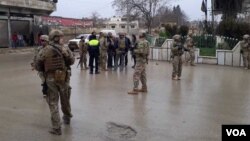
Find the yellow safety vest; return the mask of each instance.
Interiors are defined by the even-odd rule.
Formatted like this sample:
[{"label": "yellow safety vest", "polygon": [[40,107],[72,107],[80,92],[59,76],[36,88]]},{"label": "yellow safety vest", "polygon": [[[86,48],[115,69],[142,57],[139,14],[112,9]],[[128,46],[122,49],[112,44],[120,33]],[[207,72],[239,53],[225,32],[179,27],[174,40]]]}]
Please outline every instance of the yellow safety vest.
[{"label": "yellow safety vest", "polygon": [[95,39],[92,40],[88,42],[90,43],[87,43],[91,46],[98,46],[99,45],[99,41]]}]

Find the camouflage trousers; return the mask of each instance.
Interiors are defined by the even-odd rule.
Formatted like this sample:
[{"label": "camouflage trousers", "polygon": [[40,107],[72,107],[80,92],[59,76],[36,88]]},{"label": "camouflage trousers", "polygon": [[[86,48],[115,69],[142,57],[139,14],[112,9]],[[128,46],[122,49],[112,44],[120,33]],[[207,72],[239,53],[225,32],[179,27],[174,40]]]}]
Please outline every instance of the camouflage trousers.
[{"label": "camouflage trousers", "polygon": [[119,60],[120,62],[120,70],[124,70],[123,69],[125,65],[125,61],[124,63],[125,59],[125,53],[123,52],[118,52],[120,53],[116,53],[115,60],[115,65],[114,67],[115,71],[118,67]]},{"label": "camouflage trousers", "polygon": [[243,51],[243,55],[242,53],[243,59],[243,63],[244,67],[250,69],[250,51]]},{"label": "camouflage trousers", "polygon": [[189,56],[186,61],[188,63],[190,60],[190,64],[193,65],[194,65],[195,57],[195,52],[192,48],[190,51],[188,51]]},{"label": "camouflage trousers", "polygon": [[99,60],[100,64],[101,69],[106,70],[107,62],[107,50],[105,54],[105,51],[104,51],[100,53],[100,59],[99,57],[100,61]]},{"label": "camouflage trousers", "polygon": [[172,60],[173,66],[172,78],[173,77],[177,77],[175,76],[181,77],[182,71],[182,56],[173,56],[173,62]]},{"label": "camouflage trousers", "polygon": [[50,109],[51,116],[52,128],[57,129],[61,128],[60,114],[59,111],[59,97],[60,99],[61,105],[61,109],[65,118],[71,118],[72,116],[71,112],[70,97],[70,88],[69,84],[66,84],[69,82],[67,82],[60,84],[55,82],[53,77],[47,77],[46,79],[48,87],[48,95],[46,99]]},{"label": "camouflage trousers", "polygon": [[84,63],[84,67],[87,68],[88,67],[87,64],[87,53],[84,53],[79,57],[82,58],[82,62],[81,60],[80,65],[81,69],[83,69],[83,65]]},{"label": "camouflage trousers", "polygon": [[133,74],[134,89],[138,89],[139,83],[140,80],[142,84],[142,89],[147,89],[147,84],[146,69],[146,64],[144,63],[138,63],[138,61],[135,67],[134,76]]}]

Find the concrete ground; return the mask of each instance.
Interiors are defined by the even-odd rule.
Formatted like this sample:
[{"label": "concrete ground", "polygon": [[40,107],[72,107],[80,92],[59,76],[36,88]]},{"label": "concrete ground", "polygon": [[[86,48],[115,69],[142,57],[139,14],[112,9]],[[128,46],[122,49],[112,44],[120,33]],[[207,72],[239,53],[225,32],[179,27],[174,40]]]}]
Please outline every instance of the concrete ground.
[{"label": "concrete ground", "polygon": [[70,126],[62,126],[63,136],[53,136],[48,133],[50,125],[50,113],[46,101],[42,98],[40,81],[35,71],[31,71],[29,64],[32,56],[29,52],[20,54],[0,55],[0,128],[0,141],[121,141],[210,141],[221,141],[221,124],[250,124],[250,99],[249,95],[250,85],[250,72],[241,68],[224,67],[207,65],[197,65],[196,67],[184,66],[182,81],[171,81],[171,75],[172,65],[166,62],[158,62],[159,66],[154,62],[150,62],[147,72],[148,76],[148,94],[140,94],[136,96],[127,95],[127,91],[132,88],[132,77],[133,71],[130,64],[126,71],[122,72],[103,72],[99,75],[89,75],[87,71],[81,71],[74,66],[72,67],[73,73],[71,84],[73,88],[72,93],[72,109],[74,117]]}]

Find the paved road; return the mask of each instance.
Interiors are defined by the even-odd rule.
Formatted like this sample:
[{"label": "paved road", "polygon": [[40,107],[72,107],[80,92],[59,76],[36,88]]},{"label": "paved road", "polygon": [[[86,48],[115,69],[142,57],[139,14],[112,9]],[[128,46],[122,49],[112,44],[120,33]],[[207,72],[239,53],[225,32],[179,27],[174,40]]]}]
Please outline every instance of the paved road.
[{"label": "paved road", "polygon": [[[171,64],[164,62],[159,62],[159,66],[154,62],[150,62],[148,69],[148,86],[149,90],[148,94],[141,94],[137,96],[133,96],[127,95],[127,91],[132,88],[132,77],[133,71],[129,66],[125,72],[107,72],[91,76],[85,71],[80,71],[73,65],[73,74],[71,84],[73,88],[72,103],[72,109],[74,115],[71,126],[62,126],[63,135],[58,137],[51,135],[47,132],[50,126],[50,119],[49,110],[45,100],[42,98],[40,81],[36,73],[31,71],[29,64],[32,55],[28,53],[21,54],[0,55],[0,128],[0,141],[121,141],[183,141],[221,141],[221,124],[250,124],[250,99],[249,95],[250,85],[250,72],[239,68],[224,67],[207,65],[199,65],[195,67],[185,66],[182,81],[171,81]],[[130,126],[115,126],[119,124]],[[115,124],[108,124],[113,121]]]}]

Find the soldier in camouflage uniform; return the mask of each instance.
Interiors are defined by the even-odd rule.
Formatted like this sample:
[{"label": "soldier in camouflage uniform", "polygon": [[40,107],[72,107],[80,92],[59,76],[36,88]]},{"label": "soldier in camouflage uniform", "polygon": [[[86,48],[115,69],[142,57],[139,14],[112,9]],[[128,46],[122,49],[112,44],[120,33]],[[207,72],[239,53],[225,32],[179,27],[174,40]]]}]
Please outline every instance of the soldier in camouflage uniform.
[{"label": "soldier in camouflage uniform", "polygon": [[243,62],[245,70],[246,69],[250,69],[250,44],[249,40],[250,36],[246,34],[246,35],[243,36],[243,41],[240,42],[241,47],[241,51],[243,58]]},{"label": "soldier in camouflage uniform", "polygon": [[192,33],[189,33],[185,43],[185,47],[186,47],[189,54],[189,58],[186,60],[187,64],[190,60],[190,65],[193,66],[195,66],[194,62],[195,58],[195,50],[194,41],[192,35],[193,37]]},{"label": "soldier in camouflage uniform", "polygon": [[40,51],[38,55],[37,60],[38,71],[40,71],[44,72],[45,76],[45,80],[47,84],[48,88],[48,92],[47,90],[48,95],[46,100],[47,100],[50,110],[51,114],[52,128],[49,132],[56,135],[61,135],[61,126],[59,110],[59,98],[60,98],[62,113],[63,111],[63,120],[65,124],[70,124],[70,120],[72,116],[71,112],[70,99],[70,94],[69,79],[70,75],[69,70],[68,68],[75,62],[73,54],[69,48],[62,45],[63,39],[62,41],[63,33],[59,30],[53,30],[52,32],[51,30],[49,37],[51,42],[50,43],[47,47]]},{"label": "soldier in camouflage uniform", "polygon": [[99,41],[100,43],[100,64],[101,68],[103,71],[107,71],[107,62],[108,52],[107,54],[108,49],[108,45],[106,35],[104,33],[100,33]]},{"label": "soldier in camouflage uniform", "polygon": [[[173,57],[173,62],[172,60],[173,66],[172,79],[175,80],[180,80],[180,79],[182,72],[182,56],[184,52],[184,48],[181,42],[181,37],[180,35],[177,35],[173,36],[173,44],[171,48],[171,53]],[[176,77],[177,75],[177,79]]]},{"label": "soldier in camouflage uniform", "polygon": [[117,41],[116,46],[116,52],[115,63],[114,70],[117,70],[118,66],[119,58],[120,60],[120,70],[122,71],[124,67],[125,63],[124,65],[125,61],[125,56],[128,49],[126,42],[125,34],[124,33],[120,33],[119,38]]},{"label": "soldier in camouflage uniform", "polygon": [[83,69],[83,65],[84,63],[84,68],[87,69],[88,69],[87,62],[87,51],[88,53],[87,47],[88,49],[86,42],[85,44],[85,40],[84,37],[81,37],[81,39],[79,43],[79,48],[80,60],[79,64],[80,62],[80,67],[82,71]]},{"label": "soldier in camouflage uniform", "polygon": [[[42,46],[39,46],[39,47],[35,49],[34,54],[33,60],[32,60],[31,64],[32,70],[36,70],[36,71],[38,70],[36,65],[36,62],[38,54],[41,50],[47,47],[49,43],[49,37],[46,35],[42,35],[40,38]],[[43,72],[40,72],[38,71],[38,74],[42,82],[42,84],[41,84],[43,88],[42,90],[43,94],[43,97],[46,97],[47,94],[46,89],[45,76]]]},{"label": "soldier in camouflage uniform", "polygon": [[[136,61],[135,70],[133,77],[134,87],[132,91],[128,92],[128,94],[132,94],[133,95],[138,94],[138,92],[147,92],[147,86],[146,69],[146,65],[148,62],[147,63],[149,52],[149,44],[147,40],[145,39],[146,35],[146,34],[143,33],[140,37],[137,48],[134,49],[134,53],[136,57]],[[138,89],[139,83],[140,79],[142,84],[142,89]]]}]

